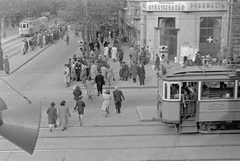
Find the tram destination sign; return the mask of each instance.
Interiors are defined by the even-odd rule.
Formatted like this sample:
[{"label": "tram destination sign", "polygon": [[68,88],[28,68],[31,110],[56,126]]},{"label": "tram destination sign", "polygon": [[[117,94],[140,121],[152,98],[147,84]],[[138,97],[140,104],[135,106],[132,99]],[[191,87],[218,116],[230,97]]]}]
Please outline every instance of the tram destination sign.
[{"label": "tram destination sign", "polygon": [[159,2],[142,2],[142,10],[145,11],[151,11],[170,12],[177,12],[175,11],[183,12],[202,11],[216,11],[227,10],[228,8],[228,6],[227,1],[161,1]]}]

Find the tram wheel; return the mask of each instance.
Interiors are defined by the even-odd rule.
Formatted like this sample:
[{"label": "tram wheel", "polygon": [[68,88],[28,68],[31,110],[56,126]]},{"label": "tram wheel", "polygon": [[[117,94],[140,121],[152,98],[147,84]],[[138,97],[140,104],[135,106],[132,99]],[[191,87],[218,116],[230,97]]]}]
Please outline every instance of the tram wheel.
[{"label": "tram wheel", "polygon": [[209,125],[206,125],[206,127],[207,131],[211,131],[212,128],[211,125],[207,124]]}]

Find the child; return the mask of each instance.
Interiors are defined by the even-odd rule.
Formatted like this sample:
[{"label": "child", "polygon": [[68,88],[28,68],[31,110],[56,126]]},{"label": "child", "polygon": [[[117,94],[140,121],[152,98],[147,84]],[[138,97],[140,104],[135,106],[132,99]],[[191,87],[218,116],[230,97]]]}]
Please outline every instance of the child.
[{"label": "child", "polygon": [[83,115],[84,113],[84,109],[86,106],[84,101],[82,101],[82,98],[84,97],[80,96],[78,101],[77,101],[75,106],[74,109],[76,111],[78,111],[79,117],[80,126],[82,126]]}]

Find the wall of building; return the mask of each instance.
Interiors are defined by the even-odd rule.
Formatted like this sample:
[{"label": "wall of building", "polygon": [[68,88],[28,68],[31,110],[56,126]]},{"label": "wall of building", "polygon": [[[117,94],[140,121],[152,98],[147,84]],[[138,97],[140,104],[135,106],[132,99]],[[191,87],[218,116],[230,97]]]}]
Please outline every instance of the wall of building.
[{"label": "wall of building", "polygon": [[[225,12],[192,12],[188,13],[184,12],[144,12],[143,15],[146,15],[146,32],[147,30],[146,39],[146,43],[145,45],[152,49],[152,53],[158,53],[158,47],[160,44],[160,39],[156,39],[155,36],[160,36],[159,31],[157,35],[155,30],[158,28],[158,18],[161,17],[171,17],[175,18],[176,22],[175,27],[180,30],[178,30],[177,52],[178,56],[180,55],[182,45],[187,45],[191,46],[195,48],[199,48],[200,26],[200,18],[203,17],[221,17],[222,19],[221,30],[221,48],[222,48],[227,45],[228,33],[228,14],[225,10]],[[159,42],[154,42],[154,41],[158,41]]]}]

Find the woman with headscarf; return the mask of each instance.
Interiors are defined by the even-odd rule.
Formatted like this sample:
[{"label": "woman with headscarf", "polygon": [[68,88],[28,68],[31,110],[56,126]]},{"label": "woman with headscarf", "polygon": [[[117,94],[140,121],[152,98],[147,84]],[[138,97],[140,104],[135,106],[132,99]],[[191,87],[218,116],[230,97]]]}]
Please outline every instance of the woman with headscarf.
[{"label": "woman with headscarf", "polygon": [[69,107],[66,107],[65,105],[65,101],[63,101],[60,103],[60,107],[58,109],[58,113],[59,123],[60,123],[62,127],[62,131],[66,130],[67,129],[66,126],[68,122],[68,117],[71,117],[70,110],[69,112]]},{"label": "woman with headscarf", "polygon": [[107,117],[109,113],[110,104],[111,98],[110,91],[108,90],[104,90],[102,96],[103,101],[101,109],[101,111],[107,112],[106,113],[105,117]]},{"label": "woman with headscarf", "polygon": [[52,105],[47,109],[46,113],[48,114],[48,122],[50,130],[50,132],[52,132],[52,128],[56,125],[57,113],[57,109],[53,106],[55,106],[55,103],[53,102],[49,105]]}]

